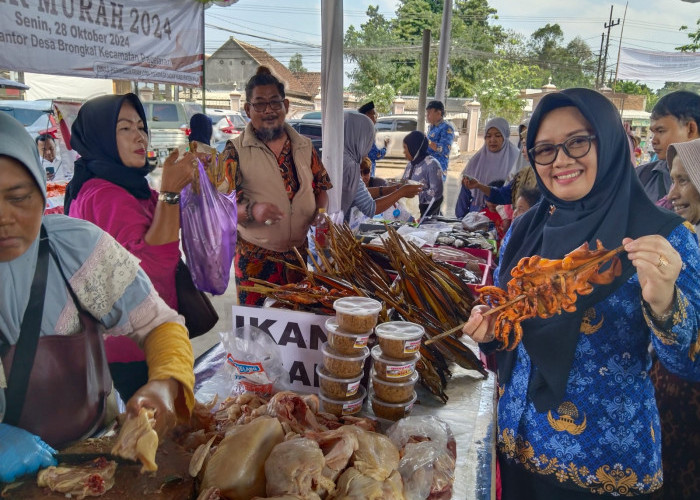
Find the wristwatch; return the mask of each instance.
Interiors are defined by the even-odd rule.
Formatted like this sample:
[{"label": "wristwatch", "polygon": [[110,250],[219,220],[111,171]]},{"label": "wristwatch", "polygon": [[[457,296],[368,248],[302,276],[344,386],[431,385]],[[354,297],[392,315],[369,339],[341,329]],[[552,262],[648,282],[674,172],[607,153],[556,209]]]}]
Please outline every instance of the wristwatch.
[{"label": "wristwatch", "polygon": [[158,201],[162,201],[168,204],[175,205],[179,204],[180,200],[180,194],[173,192],[164,192],[159,193],[158,197]]}]

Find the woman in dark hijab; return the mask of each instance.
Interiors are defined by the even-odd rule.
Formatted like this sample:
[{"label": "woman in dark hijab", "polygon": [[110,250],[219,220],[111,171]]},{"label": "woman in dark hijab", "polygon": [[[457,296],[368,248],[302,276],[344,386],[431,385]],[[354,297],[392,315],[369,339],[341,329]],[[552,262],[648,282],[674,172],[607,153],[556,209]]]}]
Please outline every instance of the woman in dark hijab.
[{"label": "woman in dark hijab", "polygon": [[421,183],[423,187],[419,195],[419,208],[421,217],[428,216],[439,213],[443,198],[443,185],[441,165],[434,157],[428,155],[428,139],[422,131],[412,131],[403,139],[404,154],[408,162],[402,179],[416,181]]},{"label": "woman in dark hijab", "polygon": [[[65,213],[94,223],[108,233],[140,260],[140,264],[167,305],[177,311],[178,307],[175,283],[175,270],[180,258],[179,241],[180,218],[179,201],[180,192],[192,179],[195,157],[189,151],[178,161],[176,150],[166,160],[163,166],[160,193],[150,189],[146,177],[148,171],[146,153],[148,146],[148,131],[144,110],[137,96],[133,94],[102,96],[88,101],[82,106],[72,127],[71,146],[82,156],[75,164],[75,173],[66,190]],[[130,338],[111,338],[107,344],[107,356],[116,388],[125,400],[148,379],[143,351]]]},{"label": "woman in dark hijab", "polygon": [[190,133],[188,137],[189,141],[196,141],[206,145],[210,145],[213,132],[213,126],[211,118],[204,114],[200,113],[195,113],[190,119]]},{"label": "woman in dark hijab", "polygon": [[[696,238],[678,216],[655,206],[645,195],[630,160],[626,135],[614,105],[600,94],[589,89],[570,89],[544,96],[531,119],[527,137],[528,152],[544,199],[516,220],[504,240],[496,282],[504,288],[520,258],[536,255],[557,260],[586,241],[595,249],[597,241],[610,250],[624,244],[620,275],[610,285],[595,285],[591,294],[578,297],[575,312],[564,312],[548,319],[536,318],[523,321],[522,341],[514,350],[497,352],[499,382],[502,393],[498,407],[498,450],[504,499],[570,499],[649,494],[662,486],[660,423],[649,373],[651,361],[648,347],[651,342],[661,362],[671,371],[692,378],[699,378],[698,331],[700,324],[700,256]],[[489,306],[476,306],[463,330],[487,351],[503,347],[494,337],[495,315],[483,316]]]}]

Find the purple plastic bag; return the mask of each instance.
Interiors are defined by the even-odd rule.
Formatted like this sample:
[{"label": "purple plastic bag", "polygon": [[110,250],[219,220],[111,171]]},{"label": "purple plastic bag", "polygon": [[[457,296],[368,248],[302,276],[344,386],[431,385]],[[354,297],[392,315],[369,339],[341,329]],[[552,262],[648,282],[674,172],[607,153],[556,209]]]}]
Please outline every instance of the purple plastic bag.
[{"label": "purple plastic bag", "polygon": [[190,270],[194,284],[199,290],[218,295],[223,294],[228,286],[232,262],[235,255],[237,224],[237,209],[235,191],[228,195],[219,193],[210,181],[202,163],[198,161],[200,194],[195,193],[191,185],[186,186],[181,193],[180,207],[181,215],[182,240],[186,263]]}]

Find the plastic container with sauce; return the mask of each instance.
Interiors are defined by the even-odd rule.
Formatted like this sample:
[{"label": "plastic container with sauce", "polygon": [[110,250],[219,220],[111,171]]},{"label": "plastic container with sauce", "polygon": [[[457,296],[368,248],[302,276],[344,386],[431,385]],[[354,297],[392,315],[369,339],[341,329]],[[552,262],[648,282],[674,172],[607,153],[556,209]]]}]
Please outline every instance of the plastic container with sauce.
[{"label": "plastic container with sauce", "polygon": [[325,325],[328,336],[328,344],[339,353],[353,355],[358,353],[367,346],[372,330],[362,333],[349,333],[342,330],[339,326],[335,317],[332,317],[326,320]]},{"label": "plastic container with sauce", "polygon": [[388,357],[383,353],[381,347],[378,345],[372,348],[371,353],[373,360],[373,366],[377,376],[381,379],[391,382],[404,382],[409,380],[415,371],[415,366],[420,357],[419,353],[414,354],[411,359],[396,359]]},{"label": "plastic container with sauce", "polygon": [[349,378],[339,378],[332,375],[322,366],[316,366],[316,372],[319,378],[319,382],[321,394],[329,398],[336,400],[344,400],[353,399],[358,393],[363,374]]},{"label": "plastic container with sauce", "polygon": [[373,411],[376,417],[389,420],[396,421],[410,414],[417,398],[415,390],[410,400],[402,403],[390,403],[380,400],[374,393],[370,397],[370,403]]},{"label": "plastic container with sauce", "polygon": [[334,302],[333,307],[336,312],[336,319],[339,326],[342,330],[351,333],[364,333],[373,329],[377,322],[378,315],[382,308],[382,304],[378,301],[365,297],[343,297]]},{"label": "plastic container with sauce", "polygon": [[421,343],[425,330],[422,326],[415,323],[403,321],[391,321],[377,325],[375,331],[378,342],[385,356],[398,359],[412,359],[419,351]]},{"label": "plastic container with sauce", "polygon": [[347,400],[338,400],[328,397],[321,393],[319,397],[323,411],[337,416],[352,415],[361,411],[366,394],[365,388],[360,386],[357,394],[355,398]]},{"label": "plastic container with sauce", "polygon": [[356,354],[352,355],[341,354],[328,345],[328,342],[324,342],[321,348],[323,359],[323,366],[330,374],[338,378],[350,378],[358,376],[362,374],[365,360],[369,355],[369,350],[366,346]]}]

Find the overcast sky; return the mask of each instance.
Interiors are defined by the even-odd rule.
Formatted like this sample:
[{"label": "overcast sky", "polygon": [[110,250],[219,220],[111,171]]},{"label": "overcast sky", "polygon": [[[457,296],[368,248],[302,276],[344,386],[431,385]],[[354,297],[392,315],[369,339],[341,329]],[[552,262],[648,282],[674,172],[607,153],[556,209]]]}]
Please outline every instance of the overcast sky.
[{"label": "overcast sky", "polygon": [[[696,30],[696,22],[700,15],[700,3],[688,3],[681,0],[630,0],[622,32],[626,1],[619,0],[489,0],[489,4],[498,11],[498,19],[494,23],[521,33],[528,38],[535,30],[548,24],[558,23],[564,32],[566,41],[580,35],[596,54],[599,50],[602,33],[613,5],[613,22],[620,18],[620,24],[611,29],[608,61],[616,60],[621,35],[623,46],[659,51],[674,51],[675,47],[688,43],[687,34],[678,31],[683,23]],[[205,11],[206,23],[231,31],[224,31],[210,26],[206,28],[206,53],[213,53],[230,35],[265,49],[285,64],[294,53],[302,53],[304,66],[311,71],[320,71],[321,49],[320,2],[325,0],[240,0],[235,4],[227,8],[211,7]],[[344,0],[344,29],[352,25],[357,28],[367,20],[365,13],[369,5],[379,5],[381,13],[390,18],[394,16],[398,2],[393,0]]]}]

